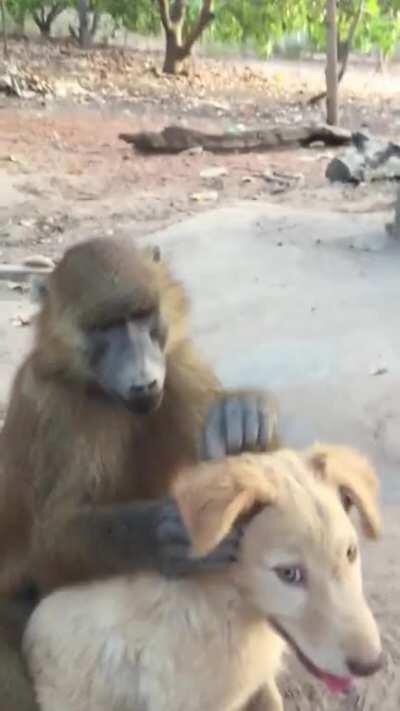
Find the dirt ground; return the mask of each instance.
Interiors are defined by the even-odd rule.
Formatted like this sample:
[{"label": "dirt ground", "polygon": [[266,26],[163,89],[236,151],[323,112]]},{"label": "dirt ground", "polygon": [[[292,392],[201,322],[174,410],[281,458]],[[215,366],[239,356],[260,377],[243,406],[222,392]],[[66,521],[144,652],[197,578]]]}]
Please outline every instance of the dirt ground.
[{"label": "dirt ground", "polygon": [[[12,58],[19,69],[28,72],[50,87],[23,99],[0,94],[0,262],[17,262],[30,255],[59,256],[70,243],[94,235],[155,236],[162,249],[164,230],[181,223],[187,245],[181,257],[187,262],[192,244],[200,245],[202,230],[185,221],[191,216],[206,217],[210,209],[227,208],[245,202],[270,213],[276,207],[347,216],[349,225],[358,217],[379,225],[392,215],[394,185],[348,187],[328,185],[323,173],[335,150],[318,147],[219,157],[206,153],[144,158],[118,139],[118,133],[160,128],[173,122],[213,130],[318,120],[323,116],[323,108],[309,108],[306,100],[322,86],[323,67],[317,63],[196,61],[192,78],[161,78],[158,72],[159,56],[110,49],[85,53],[65,44],[11,43]],[[300,672],[301,682],[291,678],[286,698],[286,711],[329,709],[396,711],[400,702],[400,677],[396,674],[400,653],[400,580],[398,574],[399,522],[397,423],[400,343],[391,344],[391,319],[385,327],[385,301],[398,305],[395,274],[381,282],[374,272],[379,287],[369,298],[380,298],[376,314],[377,341],[383,341],[393,360],[393,381],[375,379],[372,387],[355,374],[362,354],[355,338],[347,355],[353,369],[343,374],[342,403],[351,388],[360,388],[354,396],[357,420],[346,420],[342,428],[335,429],[334,414],[325,424],[335,435],[354,436],[370,450],[383,448],[390,461],[386,492],[384,542],[367,552],[366,577],[371,600],[382,627],[386,654],[385,670],[372,681],[359,686],[354,696],[342,699],[328,698]],[[398,140],[400,131],[400,107],[397,90],[400,70],[395,65],[386,76],[377,75],[372,65],[352,66],[342,91],[342,125]],[[303,412],[309,391],[318,402],[312,433],[326,415],[320,398],[336,386],[335,378],[324,372],[318,377],[296,380],[296,368],[303,368],[302,361],[294,365],[304,341],[295,345],[296,357],[290,356],[290,334],[286,330],[272,358],[288,382],[287,392],[273,369],[265,374],[278,385],[285,407],[296,392],[297,409]],[[0,405],[3,412],[10,378],[24,350],[26,330],[17,328],[15,315],[27,307],[27,298],[8,283],[0,286],[0,380]],[[216,322],[209,330],[202,324],[203,346],[211,345],[213,363],[222,355],[232,335]],[[359,299],[346,322],[346,328],[357,330],[361,318],[364,329],[359,342],[365,344],[368,322],[367,305],[373,312],[373,301],[365,301],[361,286]],[[268,251],[259,280],[267,282],[273,263],[273,289],[285,289],[282,264]],[[297,226],[293,226],[289,242],[296,253],[288,254],[288,264],[302,264],[311,227],[302,227],[302,241],[296,244]],[[268,334],[287,318],[277,294],[265,302],[275,309],[274,320],[264,323]],[[330,274],[338,285],[339,307],[344,313],[348,306],[342,295],[342,268],[348,279],[353,278],[340,261]],[[328,301],[317,327],[307,323],[307,339],[314,344],[315,329],[330,338],[324,326],[330,317]],[[365,430],[358,429],[361,416],[379,399],[379,420],[368,420]],[[264,176],[276,169],[289,175],[285,189]],[[225,167],[225,176],[206,180],[199,173],[212,166]],[[355,256],[357,272],[365,281],[369,273],[363,255]],[[279,248],[285,242],[285,229],[274,223],[272,233]],[[226,299],[232,309],[229,318],[237,314],[237,303],[218,291],[213,298]],[[241,221],[232,216],[232,241],[237,242]],[[295,308],[296,338],[301,339],[302,322]],[[252,290],[247,312],[253,313],[258,293]],[[396,252],[385,257],[392,271],[399,256]],[[212,288],[202,318],[212,313]],[[374,440],[377,431],[387,433],[383,444]],[[292,309],[297,297],[294,289],[286,306]],[[330,353],[320,350],[317,362],[324,362]],[[367,342],[372,357],[375,330]],[[234,331],[246,328],[244,321],[237,321]],[[315,295],[327,290],[321,281]],[[220,252],[219,264],[226,262],[226,253]],[[211,235],[215,243],[222,228]],[[257,339],[256,324],[250,338]],[[223,237],[229,238],[228,226]]]},{"label": "dirt ground", "polygon": [[[266,200],[301,205],[310,200],[316,205],[330,203],[343,210],[375,210],[391,204],[392,187],[335,189],[326,185],[324,171],[333,151],[319,148],[286,150],[259,154],[216,157],[210,154],[147,157],[136,154],[117,137],[122,132],[162,128],[165,124],[178,123],[211,130],[319,120],[324,117],[324,107],[310,108],[306,100],[322,86],[323,68],[320,64],[243,62],[230,64],[196,59],[193,78],[164,78],[159,76],[160,57],[109,49],[83,53],[69,45],[51,45],[11,43],[11,58],[21,71],[30,72],[38,82],[48,83],[53,93],[34,94],[32,98],[20,99],[0,95],[0,259],[18,259],[33,251],[55,255],[71,242],[90,234],[124,233],[139,236],[209,208],[211,203],[201,194],[214,192],[211,206],[228,204],[237,199]],[[389,75],[382,77],[370,65],[352,69],[343,88],[342,125],[395,139],[400,129],[400,107],[394,87],[400,71],[397,65]],[[283,171],[294,176],[289,189],[281,193],[277,185],[265,179],[264,172]],[[201,179],[200,171],[212,166],[224,166],[227,176],[212,180]]]}]

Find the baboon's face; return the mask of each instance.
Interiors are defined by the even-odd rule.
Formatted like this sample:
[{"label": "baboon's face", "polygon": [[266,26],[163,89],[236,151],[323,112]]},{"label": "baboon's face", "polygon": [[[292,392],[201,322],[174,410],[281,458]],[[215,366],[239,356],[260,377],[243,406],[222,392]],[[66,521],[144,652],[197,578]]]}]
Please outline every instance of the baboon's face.
[{"label": "baboon's face", "polygon": [[157,309],[134,315],[127,319],[116,320],[103,326],[91,328],[87,333],[90,370],[92,381],[108,396],[121,402],[135,414],[147,414],[156,409],[161,403],[166,372],[165,346],[167,337],[167,327]]}]

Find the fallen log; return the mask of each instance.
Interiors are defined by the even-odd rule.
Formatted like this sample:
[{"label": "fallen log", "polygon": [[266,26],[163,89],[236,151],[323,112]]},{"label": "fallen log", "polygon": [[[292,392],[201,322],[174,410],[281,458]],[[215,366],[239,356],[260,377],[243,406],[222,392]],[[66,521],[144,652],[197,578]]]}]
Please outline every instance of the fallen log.
[{"label": "fallen log", "polygon": [[33,278],[49,274],[52,270],[50,268],[38,267],[33,267],[17,264],[0,264],[0,280],[19,282],[25,282],[29,281]]},{"label": "fallen log", "polygon": [[119,134],[120,139],[135,146],[137,150],[143,153],[166,153],[175,154],[199,146],[204,150],[217,153],[264,151],[297,144],[306,146],[313,142],[320,141],[329,146],[336,146],[350,144],[352,137],[351,131],[341,128],[322,124],[303,126],[273,126],[263,129],[251,130],[234,133],[209,134],[179,126],[167,126],[160,132],[141,132],[129,134],[125,133]]}]

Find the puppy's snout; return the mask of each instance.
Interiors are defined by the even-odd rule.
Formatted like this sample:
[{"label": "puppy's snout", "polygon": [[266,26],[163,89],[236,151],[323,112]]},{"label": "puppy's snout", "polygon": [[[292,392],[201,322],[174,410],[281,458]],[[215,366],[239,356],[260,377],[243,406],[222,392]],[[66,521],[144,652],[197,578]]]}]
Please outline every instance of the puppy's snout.
[{"label": "puppy's snout", "polygon": [[371,676],[382,668],[383,664],[383,654],[382,652],[373,660],[363,661],[356,659],[348,659],[347,664],[348,668],[352,675],[362,677]]}]

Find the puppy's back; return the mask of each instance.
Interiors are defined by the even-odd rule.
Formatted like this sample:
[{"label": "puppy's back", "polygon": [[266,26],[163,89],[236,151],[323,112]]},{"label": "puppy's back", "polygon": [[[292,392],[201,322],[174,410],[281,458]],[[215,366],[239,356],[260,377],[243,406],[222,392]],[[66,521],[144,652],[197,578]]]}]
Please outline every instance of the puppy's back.
[{"label": "puppy's back", "polygon": [[233,586],[218,576],[193,580],[168,581],[155,574],[124,578],[58,591],[43,600],[33,614],[25,633],[24,647],[31,673],[34,679],[42,711],[64,710],[63,703],[72,711],[100,711],[111,708],[141,709],[145,706],[148,711],[173,711],[183,706],[190,711],[204,711],[204,707],[241,706],[264,681],[270,659],[270,674],[276,673],[276,662],[283,644],[270,629],[250,612]]}]

